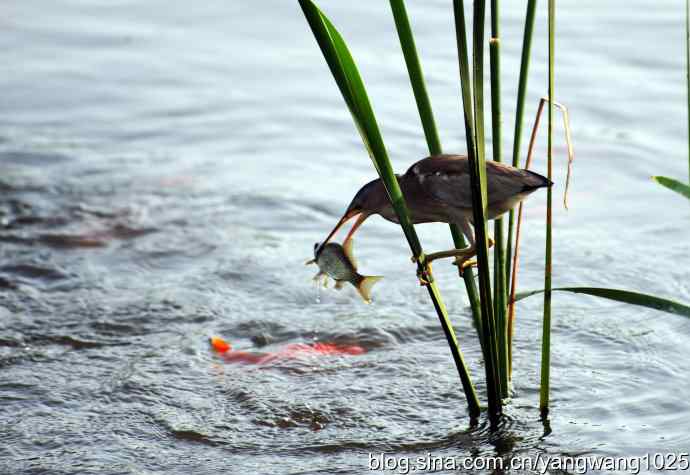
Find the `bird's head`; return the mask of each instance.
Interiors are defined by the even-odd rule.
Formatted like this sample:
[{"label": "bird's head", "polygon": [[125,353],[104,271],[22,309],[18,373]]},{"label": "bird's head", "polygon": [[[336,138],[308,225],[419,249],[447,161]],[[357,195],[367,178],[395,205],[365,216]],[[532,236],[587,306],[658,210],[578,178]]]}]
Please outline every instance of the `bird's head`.
[{"label": "bird's head", "polygon": [[343,225],[351,219],[357,216],[357,220],[343,242],[346,243],[362,223],[370,216],[374,214],[378,214],[385,205],[389,202],[388,197],[383,184],[380,179],[376,179],[363,186],[355,195],[343,216],[325,240],[321,244],[320,248],[316,252],[317,255]]},{"label": "bird's head", "polygon": [[389,202],[389,199],[383,183],[379,178],[364,185],[356,194],[352,200],[345,214],[351,217],[361,213],[368,215],[378,214]]}]

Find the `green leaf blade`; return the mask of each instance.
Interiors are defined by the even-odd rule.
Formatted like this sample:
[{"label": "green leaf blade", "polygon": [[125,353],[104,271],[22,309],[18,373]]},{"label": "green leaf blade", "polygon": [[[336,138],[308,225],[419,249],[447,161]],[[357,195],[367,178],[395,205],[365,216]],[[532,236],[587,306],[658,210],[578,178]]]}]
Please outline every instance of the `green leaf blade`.
[{"label": "green leaf blade", "polygon": [[[551,289],[554,291],[562,291],[593,296],[628,304],[650,308],[668,313],[686,317],[690,317],[690,306],[668,299],[638,292],[620,289],[589,287],[560,287]],[[522,292],[516,295],[515,302],[534,295],[543,293],[544,289],[536,290]]]},{"label": "green leaf blade", "polygon": [[667,177],[663,176],[653,176],[652,178],[654,181],[667,188],[686,197],[688,199],[690,199],[690,186],[672,178]]}]

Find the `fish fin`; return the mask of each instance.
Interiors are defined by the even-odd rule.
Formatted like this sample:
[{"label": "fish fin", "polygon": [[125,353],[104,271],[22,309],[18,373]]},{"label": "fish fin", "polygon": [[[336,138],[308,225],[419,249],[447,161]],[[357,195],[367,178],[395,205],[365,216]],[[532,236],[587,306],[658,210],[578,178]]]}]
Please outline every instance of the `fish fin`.
[{"label": "fish fin", "polygon": [[336,280],[334,288],[337,290],[341,290],[343,287],[343,281],[339,280]]},{"label": "fish fin", "polygon": [[316,262],[315,258],[307,261],[306,260],[305,265],[315,264]]},{"label": "fish fin", "polygon": [[353,253],[353,241],[352,239],[348,239],[344,244],[343,249],[346,256],[352,265],[355,271],[356,269],[357,271],[357,263]]},{"label": "fish fin", "polygon": [[371,303],[371,290],[374,284],[383,278],[382,276],[362,276],[360,281],[357,283],[356,288],[360,295],[366,303]]}]

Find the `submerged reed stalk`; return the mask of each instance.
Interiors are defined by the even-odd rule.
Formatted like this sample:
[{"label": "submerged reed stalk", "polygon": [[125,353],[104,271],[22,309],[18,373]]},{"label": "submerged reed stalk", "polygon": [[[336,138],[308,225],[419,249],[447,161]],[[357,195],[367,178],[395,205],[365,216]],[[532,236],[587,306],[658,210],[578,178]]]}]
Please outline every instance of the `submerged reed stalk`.
[{"label": "submerged reed stalk", "polygon": [[[500,379],[501,397],[506,398],[509,394],[509,374],[507,320],[507,296],[506,289],[505,256],[503,225],[503,218],[497,218],[494,223],[494,238],[495,242],[494,253],[494,307],[497,337],[498,373]],[[492,143],[493,161],[502,162],[502,152],[500,82],[500,49],[499,26],[499,5],[498,0],[491,0],[491,38],[489,43],[490,53],[491,99],[492,125]]]},{"label": "submerged reed stalk", "polygon": [[[544,417],[548,414],[549,404],[550,374],[550,349],[551,327],[551,299],[552,291],[551,287],[552,261],[552,190],[550,186],[547,190],[546,248],[544,292],[544,301],[541,372],[540,397],[540,409]],[[555,0],[548,0],[548,112],[548,123],[547,128],[548,132],[547,159],[547,178],[552,181],[553,134],[554,90],[555,6]]]},{"label": "submerged reed stalk", "polygon": [[474,95],[471,88],[467,47],[467,41],[463,0],[454,0],[454,11],[463,107],[470,172],[473,206],[473,218],[478,261],[483,345],[485,365],[489,414],[492,424],[496,423],[502,411],[500,384],[496,365],[498,359],[488,259],[488,249],[486,219],[486,207],[487,203],[484,148],[483,79],[483,47],[485,4],[484,0],[477,0],[474,4],[473,67]]},{"label": "submerged reed stalk", "polygon": [[[484,42],[485,0],[475,0],[473,7],[473,78],[475,129],[475,157],[470,156],[471,181],[473,196],[473,214],[479,276],[480,298],[482,310],[482,322],[485,340],[492,342],[488,345],[490,354],[489,363],[485,362],[487,369],[487,388],[490,416],[494,421],[502,412],[501,388],[500,384],[498,347],[499,343],[493,306],[488,251],[487,212],[488,202],[486,172],[483,83],[484,77]],[[497,79],[492,77],[492,82]]]}]

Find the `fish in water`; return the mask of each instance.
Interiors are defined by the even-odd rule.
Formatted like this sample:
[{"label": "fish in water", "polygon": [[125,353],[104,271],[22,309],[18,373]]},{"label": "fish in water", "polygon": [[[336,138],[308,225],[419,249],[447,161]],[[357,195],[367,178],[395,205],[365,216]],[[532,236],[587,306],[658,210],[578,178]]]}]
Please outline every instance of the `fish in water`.
[{"label": "fish in water", "polygon": [[225,360],[239,363],[258,364],[264,364],[279,360],[285,360],[316,356],[340,355],[341,356],[354,356],[361,355],[367,352],[364,348],[358,345],[345,345],[327,342],[302,343],[288,344],[278,351],[269,353],[250,352],[233,349],[231,345],[222,338],[217,336],[210,337],[210,343],[214,350],[223,356]]},{"label": "fish in water", "polygon": [[382,278],[381,276],[363,276],[357,272],[357,266],[352,251],[352,239],[346,241],[345,246],[332,242],[322,246],[316,242],[314,246],[314,258],[305,264],[316,264],[319,268],[319,272],[315,275],[314,279],[317,283],[323,280],[325,287],[327,277],[334,279],[336,289],[341,289],[344,283],[348,282],[354,286],[366,304],[371,302],[371,290],[374,284]]}]

